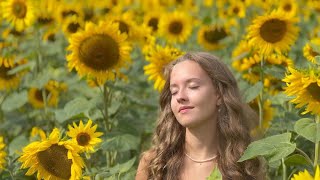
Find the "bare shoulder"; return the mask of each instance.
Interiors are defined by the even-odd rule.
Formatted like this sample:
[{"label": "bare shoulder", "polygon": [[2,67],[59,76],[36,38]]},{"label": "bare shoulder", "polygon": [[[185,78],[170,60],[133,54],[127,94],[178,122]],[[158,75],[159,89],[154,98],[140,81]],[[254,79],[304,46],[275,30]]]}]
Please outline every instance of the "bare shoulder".
[{"label": "bare shoulder", "polygon": [[135,180],[147,180],[148,174],[148,165],[149,165],[151,160],[154,158],[155,154],[155,153],[151,151],[147,151],[143,153],[140,160],[136,175]]}]

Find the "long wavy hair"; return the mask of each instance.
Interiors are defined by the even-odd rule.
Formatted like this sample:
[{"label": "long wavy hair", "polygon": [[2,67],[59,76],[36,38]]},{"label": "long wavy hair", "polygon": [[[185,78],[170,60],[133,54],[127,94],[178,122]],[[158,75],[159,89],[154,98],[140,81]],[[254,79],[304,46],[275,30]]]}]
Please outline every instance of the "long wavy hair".
[{"label": "long wavy hair", "polygon": [[219,139],[217,165],[224,179],[247,179],[245,180],[256,179],[259,175],[262,167],[260,159],[253,159],[242,162],[237,162],[250,142],[251,142],[250,129],[256,120],[257,115],[248,105],[242,102],[240,93],[235,79],[232,73],[225,64],[221,62],[218,58],[208,53],[202,52],[188,52],[168,65],[164,70],[166,81],[164,88],[160,95],[160,113],[152,141],[153,145],[148,152],[152,155],[148,167],[148,179],[157,180],[171,180],[178,179],[183,164],[185,145],[185,135],[186,131],[184,127],[178,123],[171,109],[170,76],[173,66],[180,62],[189,60],[197,62],[209,76],[221,97],[222,103],[219,107],[220,109],[217,124],[217,135]]}]

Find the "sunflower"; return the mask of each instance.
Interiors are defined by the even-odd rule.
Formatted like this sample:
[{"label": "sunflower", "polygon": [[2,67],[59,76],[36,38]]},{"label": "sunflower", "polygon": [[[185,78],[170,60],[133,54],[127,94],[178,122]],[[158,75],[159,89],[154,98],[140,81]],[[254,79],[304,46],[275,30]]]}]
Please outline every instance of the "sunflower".
[{"label": "sunflower", "polygon": [[59,30],[56,28],[50,28],[52,29],[48,29],[44,34],[42,38],[43,41],[48,42],[55,42],[57,38],[57,34]]},{"label": "sunflower", "polygon": [[198,37],[197,39],[199,44],[203,46],[205,49],[209,50],[213,50],[220,49],[224,47],[224,44],[220,43],[222,42],[220,41],[227,37],[229,33],[225,27],[221,27],[214,25],[202,25],[199,30],[198,33]]},{"label": "sunflower", "polygon": [[302,172],[301,171],[297,174],[294,174],[292,178],[290,179],[293,180],[316,180],[320,179],[320,175],[319,166],[317,166],[316,169],[315,175],[313,178],[310,174],[306,169]]},{"label": "sunflower", "polygon": [[79,1],[59,1],[54,14],[55,17],[54,18],[60,23],[58,24],[63,24],[65,20],[69,17],[75,16],[83,20],[84,18],[84,13],[82,10],[81,2]]},{"label": "sunflower", "polygon": [[67,17],[63,23],[63,28],[62,28],[64,33],[66,36],[67,37],[68,37],[77,32],[81,30],[82,28],[83,30],[84,25],[84,21],[78,17],[76,16],[70,16],[68,17]]},{"label": "sunflower", "polygon": [[35,8],[34,3],[30,0],[8,0],[3,2],[2,1],[3,18],[12,23],[15,28],[19,31],[23,30],[27,27],[31,26],[35,18]]},{"label": "sunflower", "polygon": [[308,43],[304,46],[303,50],[303,54],[305,58],[309,61],[313,63],[316,63],[315,57],[320,55],[319,48],[317,49],[312,47],[320,47],[320,38],[313,38],[315,39],[311,39],[310,43]]},{"label": "sunflower", "polygon": [[118,24],[118,29],[120,30],[121,34],[125,34],[128,36],[127,40],[132,41],[137,37],[134,37],[136,29],[138,28],[134,20],[134,13],[133,15],[132,11],[128,11],[124,13],[116,13],[108,14],[108,15],[105,19],[107,20],[105,21],[110,21],[114,23]]},{"label": "sunflower", "polygon": [[43,108],[44,106],[44,100],[45,100],[43,96],[44,94],[46,97],[46,102],[47,106],[53,107],[57,106],[59,99],[59,89],[54,85],[55,83],[54,81],[50,81],[45,85],[44,89],[32,88],[31,87],[28,93],[28,98],[31,105],[35,108]]},{"label": "sunflower", "polygon": [[246,13],[246,8],[244,3],[242,2],[240,2],[233,0],[230,1],[230,6],[228,8],[228,12],[229,16],[234,17],[244,18]]},{"label": "sunflower", "polygon": [[26,73],[24,72],[26,71],[22,71],[12,74],[9,73],[12,69],[18,66],[26,63],[26,60],[24,59],[20,60],[18,63],[14,63],[14,57],[9,58],[1,57],[0,58],[0,90],[9,90],[17,88],[19,85],[21,80],[21,76]]},{"label": "sunflower", "polygon": [[79,179],[82,174],[82,168],[84,167],[84,163],[82,159],[78,153],[82,148],[71,141],[60,141],[60,132],[56,127],[51,133],[47,139],[40,141],[36,141],[31,143],[25,147],[24,146],[22,154],[18,159],[22,164],[21,169],[29,168],[25,175],[33,175],[37,170],[37,179],[49,179],[53,180],[68,179]]},{"label": "sunflower", "polygon": [[191,18],[187,13],[180,11],[175,11],[172,13],[168,13],[164,15],[161,18],[159,24],[159,33],[166,38],[167,41],[171,43],[175,43],[177,42],[181,43],[185,42],[190,35],[191,35],[193,23]]},{"label": "sunflower", "polygon": [[55,15],[56,9],[58,5],[58,1],[54,0],[42,0],[37,3],[39,3],[36,16],[38,24],[43,25],[51,25],[56,22],[56,17]]},{"label": "sunflower", "polygon": [[150,52],[150,54],[146,56],[146,60],[150,62],[149,64],[144,66],[144,71],[145,75],[149,75],[148,80],[152,80],[155,81],[154,86],[156,90],[160,91],[162,90],[165,83],[164,74],[163,70],[166,65],[177,58],[184,53],[175,48],[166,46],[164,48],[158,45]]},{"label": "sunflower", "polygon": [[4,150],[5,145],[3,141],[3,137],[1,135],[0,138],[0,173],[3,168],[4,170],[4,166],[6,162],[5,158],[7,154],[6,153]]},{"label": "sunflower", "polygon": [[248,33],[247,37],[249,41],[249,45],[253,47],[257,47],[262,54],[267,55],[275,51],[278,53],[285,52],[289,50],[291,44],[293,44],[298,34],[298,27],[294,24],[297,22],[297,18],[287,16],[283,11],[272,11],[271,13],[263,16],[260,16],[254,20],[252,25],[250,25],[248,29]]},{"label": "sunflower", "polygon": [[130,62],[130,54],[131,48],[126,40],[126,34],[120,34],[118,28],[118,24],[110,22],[100,22],[98,26],[90,22],[88,22],[85,27],[85,31],[78,32],[72,35],[70,39],[69,38],[70,44],[67,49],[73,52],[67,56],[68,65],[70,72],[74,67],[80,76],[90,76],[96,78],[99,84],[104,84],[106,80],[115,80],[116,76],[119,76],[120,72],[120,68],[127,67]]},{"label": "sunflower", "polygon": [[159,11],[154,10],[156,11],[149,11],[144,15],[143,22],[145,24],[149,27],[151,28],[153,33],[157,33],[158,32],[159,24],[160,19],[161,15],[162,12],[158,10]]},{"label": "sunflower", "polygon": [[69,132],[68,130],[67,135],[72,138],[72,140],[78,144],[79,146],[83,147],[83,151],[90,152],[94,152],[94,147],[99,143],[102,141],[99,137],[103,135],[104,134],[100,132],[96,132],[97,126],[97,125],[92,126],[92,120],[90,119],[85,126],[81,120],[78,127],[75,122],[74,124],[73,122],[73,127],[70,125],[68,125]]},{"label": "sunflower", "polygon": [[320,115],[320,70],[316,68],[312,69],[304,70],[298,70],[291,67],[288,68],[289,71],[289,75],[288,73],[282,81],[286,82],[287,87],[285,87],[285,93],[289,96],[294,96],[294,99],[290,100],[291,103],[297,104],[296,107],[299,108],[306,106],[305,111],[301,114],[305,114],[310,112],[312,114]]},{"label": "sunflower", "polygon": [[278,9],[281,10],[287,14],[285,15],[292,17],[297,15],[298,4],[297,3],[295,0],[284,0],[280,1]]}]

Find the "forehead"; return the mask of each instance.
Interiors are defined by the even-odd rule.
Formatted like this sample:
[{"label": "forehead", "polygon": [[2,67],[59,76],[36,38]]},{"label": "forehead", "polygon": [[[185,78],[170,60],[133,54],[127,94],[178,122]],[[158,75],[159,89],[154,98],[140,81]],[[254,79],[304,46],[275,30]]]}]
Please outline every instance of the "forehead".
[{"label": "forehead", "polygon": [[181,81],[185,81],[189,79],[193,79],[194,78],[202,80],[209,80],[210,82],[210,78],[208,75],[202,68],[198,63],[191,60],[186,60],[188,61],[183,61],[175,65],[172,69],[170,77],[170,84],[172,84],[177,83]]}]

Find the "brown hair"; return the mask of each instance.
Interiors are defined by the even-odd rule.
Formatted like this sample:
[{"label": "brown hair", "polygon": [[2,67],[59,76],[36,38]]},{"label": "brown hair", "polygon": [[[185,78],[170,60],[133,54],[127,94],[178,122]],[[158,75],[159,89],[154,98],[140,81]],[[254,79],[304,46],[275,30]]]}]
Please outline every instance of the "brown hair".
[{"label": "brown hair", "polygon": [[242,162],[237,162],[250,142],[251,142],[250,132],[250,127],[253,121],[256,121],[256,115],[248,105],[242,102],[237,83],[232,73],[225,64],[221,62],[218,58],[208,53],[202,52],[198,52],[192,53],[190,51],[168,65],[165,70],[166,83],[160,95],[160,116],[157,122],[157,126],[153,138],[153,145],[149,152],[153,154],[148,167],[148,179],[157,180],[172,180],[177,178],[183,165],[185,137],[185,128],[178,123],[171,109],[170,77],[170,73],[174,65],[180,62],[189,60],[197,62],[212,80],[213,85],[216,87],[222,98],[222,103],[219,108],[221,109],[219,113],[217,125],[217,133],[219,139],[218,156],[218,167],[224,179],[256,179],[261,170],[261,162],[257,159],[253,159]]}]

